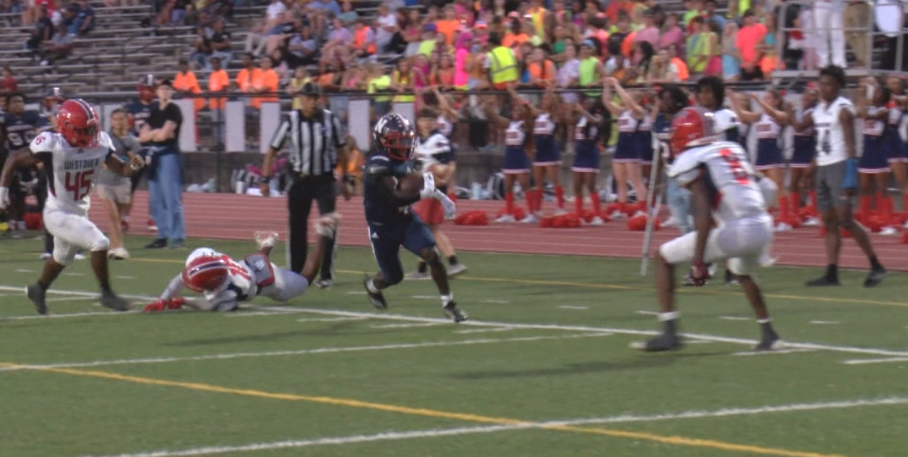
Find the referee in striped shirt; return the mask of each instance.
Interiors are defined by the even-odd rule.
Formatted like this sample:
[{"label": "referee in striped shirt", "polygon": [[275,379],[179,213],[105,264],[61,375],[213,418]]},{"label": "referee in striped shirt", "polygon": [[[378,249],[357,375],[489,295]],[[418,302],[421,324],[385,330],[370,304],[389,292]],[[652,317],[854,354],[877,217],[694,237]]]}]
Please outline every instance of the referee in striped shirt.
[{"label": "referee in striped shirt", "polygon": [[[334,172],[339,162],[346,171],[347,149],[338,118],[328,110],[321,108],[318,103],[322,95],[321,87],[312,82],[308,82],[294,95],[301,98],[301,109],[288,112],[272,138],[269,149],[264,159],[260,188],[263,196],[270,195],[269,180],[275,157],[289,139],[290,143],[289,161],[292,168],[293,181],[288,192],[290,269],[301,274],[307,257],[307,236],[308,220],[314,199],[321,215],[333,213],[336,207],[337,184]],[[333,239],[321,263],[320,279],[314,283],[319,288],[329,288],[333,282],[333,262],[336,252],[336,243]],[[349,201],[350,191],[345,184],[351,177],[344,176],[342,186],[344,198]]]}]

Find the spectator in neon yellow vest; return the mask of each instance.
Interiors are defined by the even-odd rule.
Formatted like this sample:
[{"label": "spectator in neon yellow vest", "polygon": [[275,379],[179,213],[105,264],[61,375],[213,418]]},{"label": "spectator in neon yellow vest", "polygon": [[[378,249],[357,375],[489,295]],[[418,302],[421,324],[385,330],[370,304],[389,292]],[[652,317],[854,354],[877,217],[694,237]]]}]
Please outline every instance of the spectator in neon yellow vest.
[{"label": "spectator in neon yellow vest", "polygon": [[697,79],[705,71],[708,60],[711,54],[707,37],[704,33],[704,22],[702,17],[698,16],[691,19],[692,34],[688,36],[686,43],[686,60],[691,76]]},{"label": "spectator in neon yellow vest", "polygon": [[[582,42],[580,46],[580,52],[579,59],[580,61],[578,82],[580,87],[600,87],[602,78],[604,74],[601,63],[593,54],[595,46],[591,40],[587,39]],[[587,95],[593,97],[597,96],[597,92],[588,92]]]}]

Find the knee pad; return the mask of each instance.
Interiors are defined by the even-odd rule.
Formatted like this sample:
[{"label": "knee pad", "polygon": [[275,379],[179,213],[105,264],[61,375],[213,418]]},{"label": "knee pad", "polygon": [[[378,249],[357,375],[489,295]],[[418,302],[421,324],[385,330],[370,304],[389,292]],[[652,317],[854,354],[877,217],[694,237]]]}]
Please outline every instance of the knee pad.
[{"label": "knee pad", "polygon": [[98,237],[91,242],[89,249],[92,252],[104,251],[108,250],[110,242],[108,238],[104,236],[100,236],[102,237]]}]

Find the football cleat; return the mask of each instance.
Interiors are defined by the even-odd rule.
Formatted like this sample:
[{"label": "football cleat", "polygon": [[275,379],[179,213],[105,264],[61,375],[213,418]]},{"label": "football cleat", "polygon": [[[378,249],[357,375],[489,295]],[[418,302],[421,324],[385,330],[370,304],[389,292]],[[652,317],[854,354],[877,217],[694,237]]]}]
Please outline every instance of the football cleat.
[{"label": "football cleat", "polygon": [[460,310],[458,309],[456,304],[453,300],[443,306],[444,313],[450,318],[453,319],[454,323],[459,323],[467,320],[468,316]]},{"label": "football cleat", "polygon": [[872,287],[878,285],[884,279],[887,274],[887,270],[881,267],[872,269],[866,278],[864,282],[864,287]]},{"label": "football cleat", "polygon": [[272,231],[256,231],[253,235],[256,243],[259,249],[269,247],[273,247],[279,236],[278,232]]},{"label": "football cleat", "polygon": [[430,279],[430,277],[429,273],[425,272],[414,271],[406,275],[405,278],[407,280],[426,280]]},{"label": "football cleat", "polygon": [[452,265],[448,267],[447,272],[449,278],[455,277],[466,272],[468,268],[464,264],[458,263],[459,264]]},{"label": "football cleat", "polygon": [[130,258],[128,251],[124,248],[121,247],[110,250],[108,254],[108,258],[112,260],[125,260]]},{"label": "football cleat", "polygon": [[111,291],[106,291],[108,292],[103,292],[99,300],[102,306],[103,306],[116,311],[128,311],[130,308],[130,303],[126,300],[120,297]]},{"label": "football cleat", "polygon": [[663,334],[659,336],[643,342],[636,342],[631,344],[631,348],[641,350],[647,352],[657,352],[682,349],[682,345],[679,339],[676,335],[668,334]]},{"label": "football cleat", "polygon": [[26,287],[26,294],[29,299],[34,305],[37,311],[40,315],[44,315],[48,314],[48,311],[45,298],[46,291],[41,288],[39,284],[35,283]]},{"label": "football cleat", "polygon": [[363,284],[364,288],[366,291],[370,301],[375,308],[382,310],[388,310],[388,305],[381,291],[376,289],[374,293],[371,289],[370,291],[370,286],[375,287],[372,283],[372,278],[367,275],[364,277]]},{"label": "football cleat", "polygon": [[331,278],[323,278],[318,280],[313,284],[318,288],[321,289],[327,289],[331,287],[335,281]]},{"label": "football cleat", "polygon": [[780,336],[773,331],[769,333],[764,333],[762,337],[760,342],[755,346],[754,351],[768,351],[782,349],[786,346]]}]

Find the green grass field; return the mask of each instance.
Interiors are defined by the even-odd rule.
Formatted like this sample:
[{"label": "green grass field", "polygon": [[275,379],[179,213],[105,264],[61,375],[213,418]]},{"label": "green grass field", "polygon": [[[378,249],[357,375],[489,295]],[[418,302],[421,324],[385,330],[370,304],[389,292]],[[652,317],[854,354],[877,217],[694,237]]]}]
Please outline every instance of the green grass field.
[{"label": "green grass field", "polygon": [[[452,284],[456,299],[472,320],[459,326],[444,321],[432,282],[407,282],[386,292],[393,309],[383,314],[375,312],[361,291],[362,272],[376,268],[368,249],[342,249],[338,284],[330,290],[314,290],[284,307],[261,299],[241,312],[223,314],[182,311],[156,315],[108,312],[93,302],[96,284],[87,261],[78,261],[55,285],[49,304],[54,317],[37,317],[21,290],[38,275],[40,240],[0,241],[0,457],[67,457],[100,456],[159,457],[204,455],[270,457],[301,456],[440,457],[642,456],[705,457],[733,455],[904,457],[908,393],[904,377],[908,363],[908,288],[897,274],[875,290],[861,288],[862,272],[844,272],[842,288],[809,291],[800,285],[819,271],[776,267],[759,271],[779,333],[793,345],[791,351],[754,355],[750,350],[759,332],[746,303],[736,288],[715,285],[681,291],[682,330],[692,335],[683,351],[657,355],[635,352],[627,347],[658,328],[652,278],[639,278],[637,261],[576,257],[460,254],[470,271]],[[138,297],[157,295],[179,270],[187,251],[142,251],[140,239],[131,239],[133,260],[111,265],[115,290]],[[238,257],[254,249],[253,243],[214,241],[209,245]]]}]

